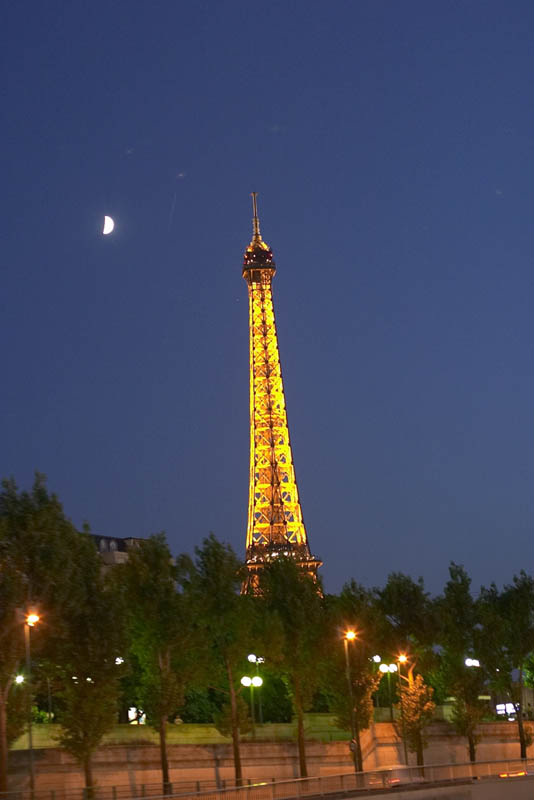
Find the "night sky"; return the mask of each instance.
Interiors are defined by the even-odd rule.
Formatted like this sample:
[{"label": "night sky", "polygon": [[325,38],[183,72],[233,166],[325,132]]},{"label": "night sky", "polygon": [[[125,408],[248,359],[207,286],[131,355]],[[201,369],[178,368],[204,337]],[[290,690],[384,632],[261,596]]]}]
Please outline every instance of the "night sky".
[{"label": "night sky", "polygon": [[[0,472],[28,488],[35,469],[44,472],[73,522],[108,536],[145,536],[165,529],[173,552],[192,551],[211,530],[244,555],[248,486],[249,409],[247,287],[241,275],[242,254],[251,237],[250,191],[258,191],[263,237],[273,249],[278,271],[273,283],[281,357],[296,473],[312,552],[323,558],[326,590],[337,591],[351,576],[368,586],[382,584],[393,569],[424,577],[431,592],[441,591],[451,559],[466,566],[475,585],[508,582],[517,570],[534,571],[534,316],[534,4],[529,0],[291,2],[79,1],[5,4],[1,26],[3,69],[2,107]],[[105,213],[117,221],[113,235],[101,236]]]}]

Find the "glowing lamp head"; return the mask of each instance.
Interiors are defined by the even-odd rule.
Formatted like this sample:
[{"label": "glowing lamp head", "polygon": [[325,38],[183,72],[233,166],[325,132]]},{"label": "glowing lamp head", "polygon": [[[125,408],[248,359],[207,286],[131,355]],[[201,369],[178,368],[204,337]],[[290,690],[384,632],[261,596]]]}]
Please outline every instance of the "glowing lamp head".
[{"label": "glowing lamp head", "polygon": [[404,654],[400,654],[398,658],[399,663],[406,663],[407,661],[407,656]]},{"label": "glowing lamp head", "polygon": [[248,676],[243,676],[241,679],[241,684],[246,687],[250,687],[252,683],[252,679]]},{"label": "glowing lamp head", "polygon": [[252,686],[257,688],[261,687],[263,683],[263,679],[259,676],[254,676],[252,679]]},{"label": "glowing lamp head", "polygon": [[381,656],[377,654],[378,655],[374,655],[372,659],[374,663],[380,663],[381,659]]},{"label": "glowing lamp head", "polygon": [[388,665],[388,669],[390,673],[396,673],[398,669],[396,664],[392,663]]},{"label": "glowing lamp head", "polygon": [[388,672],[389,670],[389,668],[387,664],[383,663],[379,665],[379,671],[384,674]]},{"label": "glowing lamp head", "polygon": [[26,622],[29,627],[33,627],[37,623],[38,623],[40,619],[39,615],[38,615],[34,613],[29,613],[26,618]]},{"label": "glowing lamp head", "polygon": [[247,658],[248,661],[252,663],[256,663],[257,659],[256,655],[254,654],[249,654]]},{"label": "glowing lamp head", "polygon": [[357,634],[354,630],[350,630],[346,632],[345,636],[346,640],[351,641],[355,640],[357,638]]},{"label": "glowing lamp head", "polygon": [[22,675],[17,675],[15,678],[15,683],[18,684],[22,684],[24,681],[24,676]]}]

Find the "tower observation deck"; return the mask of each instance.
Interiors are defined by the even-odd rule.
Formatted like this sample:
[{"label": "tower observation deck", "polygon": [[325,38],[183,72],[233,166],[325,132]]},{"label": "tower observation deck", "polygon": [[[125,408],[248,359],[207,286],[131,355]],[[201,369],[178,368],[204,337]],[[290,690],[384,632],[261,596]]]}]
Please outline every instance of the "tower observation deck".
[{"label": "tower observation deck", "polygon": [[272,296],[272,280],[276,271],[272,250],[262,239],[257,211],[257,194],[253,192],[253,237],[244,254],[243,275],[248,284],[249,304],[250,380],[250,475],[248,517],[246,543],[246,563],[248,570],[248,584],[256,591],[259,580],[259,574],[264,565],[279,556],[293,557],[300,567],[314,577],[322,562],[311,554],[302,515],[291,450]]}]

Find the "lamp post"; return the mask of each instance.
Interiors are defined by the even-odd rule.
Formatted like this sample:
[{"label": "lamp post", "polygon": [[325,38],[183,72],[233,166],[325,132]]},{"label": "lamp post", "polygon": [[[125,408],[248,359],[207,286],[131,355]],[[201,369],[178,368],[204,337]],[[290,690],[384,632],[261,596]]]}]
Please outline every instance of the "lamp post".
[{"label": "lamp post", "polygon": [[[372,660],[374,663],[378,668],[379,670],[379,666],[378,666],[381,662],[381,656],[377,654],[372,657]],[[379,694],[378,689],[375,694],[376,706],[378,709],[380,706]]]},{"label": "lamp post", "polygon": [[359,751],[359,742],[356,736],[356,726],[352,684],[348,644],[356,639],[357,635],[355,631],[350,630],[345,633],[343,640],[344,644],[345,664],[345,668],[350,704],[351,741],[351,748],[355,772],[358,773],[358,767],[361,760],[361,754]]},{"label": "lamp post", "polygon": [[255,739],[255,722],[254,699],[254,688],[260,688],[263,682],[262,678],[257,675],[253,677],[247,676],[243,676],[241,679],[241,683],[244,687],[248,687],[250,691],[251,721],[252,721],[252,738]]},{"label": "lamp post", "polygon": [[380,673],[387,674],[388,684],[388,694],[390,713],[390,719],[392,723],[394,720],[391,687],[391,673],[396,673],[398,668],[397,669],[397,664],[393,663],[387,664],[381,663],[379,667]]},{"label": "lamp post", "polygon": [[[264,657],[259,657],[254,654],[249,654],[247,658],[250,663],[254,663],[256,667],[256,674],[259,678],[259,665],[264,663],[265,661]],[[259,690],[258,695],[259,721],[261,725],[263,723],[262,695],[263,694]]]},{"label": "lamp post", "polygon": [[33,750],[32,725],[32,692],[31,669],[31,649],[30,630],[40,619],[39,615],[34,612],[30,612],[26,616],[24,620],[25,656],[26,654],[26,668],[28,684],[28,748],[29,768],[30,788],[31,796],[33,797],[35,786],[34,757]]},{"label": "lamp post", "polygon": [[408,757],[406,740],[405,727],[403,696],[403,690],[401,665],[407,662],[407,656],[404,654],[400,654],[398,657],[399,690],[400,694],[401,718],[402,734],[405,765],[408,766]]}]

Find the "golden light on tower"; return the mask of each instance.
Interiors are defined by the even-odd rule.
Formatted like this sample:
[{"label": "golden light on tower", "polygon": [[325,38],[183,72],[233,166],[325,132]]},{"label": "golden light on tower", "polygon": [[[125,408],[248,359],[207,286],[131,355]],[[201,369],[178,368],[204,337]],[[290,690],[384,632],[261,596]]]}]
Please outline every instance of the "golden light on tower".
[{"label": "golden light on tower", "polygon": [[271,284],[276,270],[271,248],[262,240],[257,211],[257,194],[253,192],[253,237],[244,254],[243,275],[248,284],[249,304],[250,380],[250,472],[248,518],[246,542],[246,561],[249,572],[249,583],[255,588],[258,582],[258,573],[266,562],[281,555],[293,557],[301,567],[314,577],[322,562],[311,555],[301,510],[290,442],[278,346]]}]

